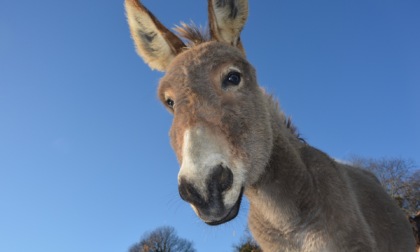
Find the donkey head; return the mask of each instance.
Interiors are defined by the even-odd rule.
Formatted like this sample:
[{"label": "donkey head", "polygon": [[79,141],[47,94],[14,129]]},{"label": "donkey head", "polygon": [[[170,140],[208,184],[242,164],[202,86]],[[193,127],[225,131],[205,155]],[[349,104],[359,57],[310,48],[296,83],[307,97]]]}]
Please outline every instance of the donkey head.
[{"label": "donkey head", "polygon": [[[215,225],[229,221],[237,215],[244,189],[256,182],[264,170],[271,154],[273,136],[264,92],[258,86],[254,68],[247,62],[240,40],[240,33],[246,21],[248,10],[247,0],[209,0],[210,41],[188,46],[181,39],[166,28],[137,0],[126,0],[125,4],[130,31],[139,54],[150,67],[165,72],[165,76],[161,79],[158,90],[160,100],[174,116],[170,133],[171,143],[181,166],[178,177],[179,192],[182,199],[190,203],[197,215],[208,224]],[[194,37],[191,33],[198,32],[189,26],[177,29],[189,38]]]}]

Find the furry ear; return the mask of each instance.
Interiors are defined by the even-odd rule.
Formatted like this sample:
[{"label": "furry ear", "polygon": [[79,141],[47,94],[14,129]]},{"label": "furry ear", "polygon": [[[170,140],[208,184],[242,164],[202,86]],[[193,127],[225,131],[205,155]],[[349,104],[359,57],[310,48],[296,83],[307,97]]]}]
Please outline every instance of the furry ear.
[{"label": "furry ear", "polygon": [[208,0],[208,6],[210,31],[212,38],[218,41],[222,41],[230,44],[234,46],[238,47],[243,50],[240,40],[240,33],[244,26],[248,16],[248,0]]},{"label": "furry ear", "polygon": [[164,72],[169,64],[177,54],[181,52],[185,45],[182,40],[160,23],[151,12],[147,9],[137,0],[125,0],[125,4],[126,14],[131,34],[135,44],[137,52],[151,68]]}]

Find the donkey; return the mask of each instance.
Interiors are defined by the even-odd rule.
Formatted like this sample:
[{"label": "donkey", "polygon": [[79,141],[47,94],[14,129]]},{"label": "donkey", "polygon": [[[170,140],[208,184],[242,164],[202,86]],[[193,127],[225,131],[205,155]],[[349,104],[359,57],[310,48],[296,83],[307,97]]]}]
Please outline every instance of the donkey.
[{"label": "donkey", "polygon": [[248,0],[208,0],[209,30],[205,33],[195,26],[183,25],[176,27],[177,35],[169,30],[147,9],[137,0],[125,0],[125,7],[130,31],[138,53],[151,68],[165,72],[158,86],[158,96],[167,109],[173,114],[173,123],[170,130],[171,143],[180,164],[178,179],[179,193],[182,199],[189,203],[199,218],[209,225],[219,225],[235,218],[239,210],[243,193],[249,199],[250,205],[248,223],[252,234],[264,251],[414,251],[415,245],[410,225],[402,212],[381,187],[377,179],[369,172],[336,162],[326,154],[312,147],[299,138],[295,127],[280,109],[278,103],[258,85],[255,70],[246,59],[240,36],[248,15]]}]

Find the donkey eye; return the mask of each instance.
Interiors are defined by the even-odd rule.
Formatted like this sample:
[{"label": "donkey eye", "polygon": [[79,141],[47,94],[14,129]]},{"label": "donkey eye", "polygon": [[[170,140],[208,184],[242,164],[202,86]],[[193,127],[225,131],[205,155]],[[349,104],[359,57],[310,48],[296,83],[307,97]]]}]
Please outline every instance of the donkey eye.
[{"label": "donkey eye", "polygon": [[169,106],[167,107],[173,108],[174,104],[174,101],[172,99],[168,98],[167,100],[166,98],[166,104]]},{"label": "donkey eye", "polygon": [[222,85],[224,89],[225,88],[228,88],[230,86],[235,86],[239,85],[241,81],[241,77],[240,73],[236,72],[230,72],[223,81]]}]

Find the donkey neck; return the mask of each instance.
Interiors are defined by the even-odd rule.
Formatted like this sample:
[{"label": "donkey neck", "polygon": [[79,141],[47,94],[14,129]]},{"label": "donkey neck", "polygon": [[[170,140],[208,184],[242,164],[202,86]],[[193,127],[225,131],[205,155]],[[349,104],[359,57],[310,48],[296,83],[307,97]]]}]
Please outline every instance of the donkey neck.
[{"label": "donkey neck", "polygon": [[249,222],[251,228],[275,230],[276,233],[293,233],[305,222],[310,221],[308,216],[315,216],[313,214],[316,197],[312,197],[315,189],[313,183],[312,178],[305,165],[304,161],[301,157],[301,149],[310,147],[300,140],[285,124],[286,118],[271,97],[267,96],[268,103],[270,104],[271,123],[273,132],[273,147],[270,159],[259,181],[248,188],[245,193],[250,202],[250,211]]}]

